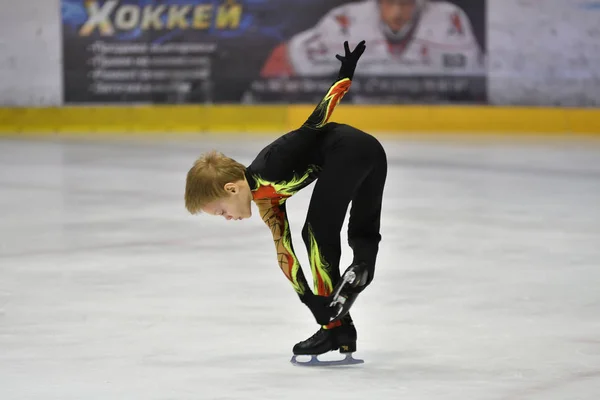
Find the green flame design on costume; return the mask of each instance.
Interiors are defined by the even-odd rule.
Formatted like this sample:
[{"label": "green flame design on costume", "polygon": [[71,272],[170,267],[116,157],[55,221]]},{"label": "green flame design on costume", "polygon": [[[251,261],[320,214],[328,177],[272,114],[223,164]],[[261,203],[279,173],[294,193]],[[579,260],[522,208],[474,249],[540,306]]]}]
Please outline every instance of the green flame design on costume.
[{"label": "green flame design on costume", "polygon": [[310,165],[302,176],[298,176],[294,175],[292,179],[288,181],[282,181],[274,182],[263,179],[260,177],[255,175],[254,178],[256,180],[257,186],[255,190],[263,186],[271,186],[275,189],[276,193],[282,195],[287,196],[291,196],[301,189],[306,181],[311,178],[312,174],[320,170],[318,166],[314,165]]},{"label": "green flame design on costume", "polygon": [[[271,198],[271,202],[275,201],[282,207],[288,197],[290,197],[306,186],[306,182],[313,177],[313,174],[321,170],[317,165],[309,165],[305,172],[300,176],[295,175],[288,181],[279,181],[275,182],[266,180],[257,175],[252,175],[256,183],[256,187],[252,190],[256,191],[264,187],[272,187],[276,195],[283,196],[280,198]],[[273,207],[276,214],[280,212],[284,215],[283,222],[283,231],[280,238],[281,244],[288,254],[279,256],[291,257],[286,260],[289,266],[291,260],[290,278],[293,288],[298,294],[303,295],[306,291],[306,281],[302,272],[300,264],[292,247],[292,242],[291,231],[288,220],[283,211]],[[302,279],[298,281],[298,274]],[[326,273],[322,276],[328,277]]]},{"label": "green flame design on costume", "polygon": [[329,265],[322,255],[312,229],[310,223],[308,227],[309,243],[310,243],[309,252],[310,261],[313,278],[313,282],[316,294],[318,294],[318,276],[320,275],[329,293],[333,292],[333,285],[328,271],[329,269]]},{"label": "green flame design on costume", "polygon": [[300,264],[292,248],[291,231],[287,219],[285,219],[284,226],[284,232],[282,236],[283,245],[286,250],[293,260],[292,270],[291,268],[292,285],[294,289],[298,294],[303,295],[306,289],[302,283],[298,281],[297,276],[300,269]]}]

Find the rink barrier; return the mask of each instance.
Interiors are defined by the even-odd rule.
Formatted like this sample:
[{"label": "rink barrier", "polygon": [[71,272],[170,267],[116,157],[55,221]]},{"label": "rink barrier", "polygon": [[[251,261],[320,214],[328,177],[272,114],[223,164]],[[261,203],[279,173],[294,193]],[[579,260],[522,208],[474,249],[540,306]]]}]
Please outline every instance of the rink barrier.
[{"label": "rink barrier", "polygon": [[[227,133],[258,133],[283,132],[294,129],[301,125],[314,109],[314,105],[288,106],[284,105],[264,106],[222,105],[201,106],[176,105],[172,106],[94,106],[43,108],[0,108],[0,132],[8,134],[89,133],[200,133],[204,132]],[[495,133],[590,134],[600,136],[600,109],[495,107],[467,106],[384,106],[338,105],[332,120],[351,124],[369,132],[410,133],[428,132],[435,133]]]}]

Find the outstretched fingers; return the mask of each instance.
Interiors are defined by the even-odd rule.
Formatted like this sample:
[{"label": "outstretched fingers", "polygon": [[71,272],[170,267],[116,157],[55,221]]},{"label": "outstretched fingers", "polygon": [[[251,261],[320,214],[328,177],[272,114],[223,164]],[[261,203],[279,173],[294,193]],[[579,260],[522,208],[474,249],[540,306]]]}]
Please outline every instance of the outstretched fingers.
[{"label": "outstretched fingers", "polygon": [[360,57],[365,50],[366,47],[365,42],[364,40],[357,45],[353,53],[356,54],[356,57]]}]

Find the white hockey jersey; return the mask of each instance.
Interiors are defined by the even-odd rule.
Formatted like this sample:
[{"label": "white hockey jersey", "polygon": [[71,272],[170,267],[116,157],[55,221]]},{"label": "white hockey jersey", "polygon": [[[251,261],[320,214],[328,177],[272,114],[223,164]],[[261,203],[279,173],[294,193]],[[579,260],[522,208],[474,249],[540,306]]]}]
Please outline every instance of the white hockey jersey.
[{"label": "white hockey jersey", "polygon": [[477,76],[485,74],[484,57],[472,31],[471,25],[467,16],[459,7],[447,2],[433,2],[425,4],[417,24],[406,40],[400,43],[395,43],[388,40],[384,33],[377,0],[367,0],[362,2],[344,5],[331,10],[312,28],[293,36],[288,43],[275,50],[265,65],[261,75],[265,77],[286,76],[300,76],[315,77],[331,75],[339,70],[339,61],[335,58],[336,54],[344,55],[343,44],[347,39],[352,50],[362,39],[366,41],[367,49],[359,61],[355,76],[403,76],[412,75],[429,76],[433,75],[452,76]]}]

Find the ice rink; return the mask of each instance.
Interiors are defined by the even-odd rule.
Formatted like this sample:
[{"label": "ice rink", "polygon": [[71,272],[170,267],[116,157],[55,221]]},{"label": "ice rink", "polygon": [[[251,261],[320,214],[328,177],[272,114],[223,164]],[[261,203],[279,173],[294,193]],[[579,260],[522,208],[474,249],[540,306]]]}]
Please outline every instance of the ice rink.
[{"label": "ice rink", "polygon": [[[184,400],[191,399],[325,400],[596,400],[600,398],[600,142],[435,141],[382,136],[389,160],[379,261],[374,282],[359,298],[352,311],[359,335],[357,358],[365,359],[365,365],[329,369],[295,367],[289,363],[293,344],[314,334],[318,327],[279,268],[269,230],[257,216],[248,221],[227,221],[218,217],[188,215],[183,202],[186,172],[200,153],[216,148],[246,164],[274,137],[192,136],[163,138],[85,139],[0,139],[0,400]],[[294,244],[309,279],[310,273],[300,233],[313,184],[288,201]],[[352,259],[346,246],[342,266]]]}]

